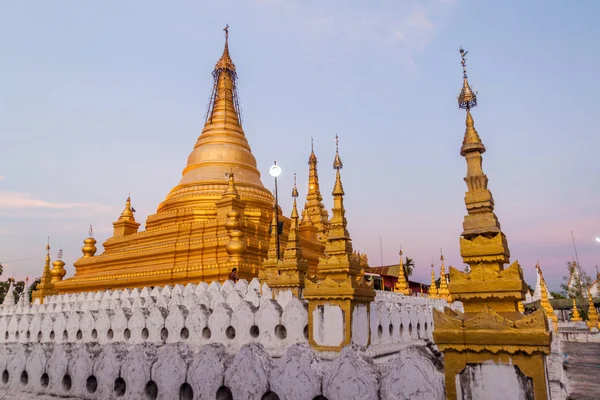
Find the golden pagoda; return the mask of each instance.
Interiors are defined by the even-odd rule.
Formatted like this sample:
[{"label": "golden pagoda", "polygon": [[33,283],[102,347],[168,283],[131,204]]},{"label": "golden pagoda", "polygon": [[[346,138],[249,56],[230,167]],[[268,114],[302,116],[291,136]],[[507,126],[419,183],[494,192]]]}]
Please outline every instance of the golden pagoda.
[{"label": "golden pagoda", "polygon": [[591,329],[596,328],[600,329],[600,326],[599,317],[593,301],[593,299],[589,290],[587,291],[588,297],[588,319],[586,323],[590,330]]},{"label": "golden pagoda", "polygon": [[48,243],[46,247],[46,252],[45,263],[42,275],[39,282],[36,287],[36,290],[32,292],[32,301],[38,299],[40,303],[43,303],[43,297],[55,294],[54,287],[51,281],[52,281],[50,265],[51,265],[50,250],[50,244],[48,238]]},{"label": "golden pagoda", "polygon": [[552,306],[549,301],[548,292],[547,288],[543,274],[540,267],[539,262],[535,265],[541,280],[541,297],[540,304],[546,313],[548,318],[552,320],[554,331],[558,333],[558,318],[554,311]]},{"label": "golden pagoda", "polygon": [[446,275],[445,271],[444,258],[443,254],[441,254],[440,258],[441,262],[440,281],[440,286],[437,293],[438,297],[448,301],[449,303],[451,299],[450,293],[448,287]]},{"label": "golden pagoda", "polygon": [[428,297],[431,298],[437,298],[438,296],[438,292],[435,280],[435,271],[433,262],[432,261],[431,268],[432,268],[431,273],[431,283],[428,292]]},{"label": "golden pagoda", "polygon": [[468,273],[449,267],[450,276],[449,291],[453,300],[463,302],[464,313],[458,313],[448,308],[441,312],[434,309],[434,342],[444,354],[446,396],[449,400],[457,398],[456,382],[465,374],[469,374],[469,365],[489,363],[517,366],[524,375],[532,379],[534,399],[547,399],[548,395],[544,357],[549,354],[551,337],[545,312],[541,309],[526,316],[518,311],[518,303],[524,299],[527,288],[521,267],[515,262],[507,268],[503,266],[509,262],[509,251],[507,241],[494,212],[494,201],[488,186],[488,179],[482,168],[482,154],[486,150],[474,126],[471,109],[477,105],[477,93],[473,91],[468,82],[466,70],[465,51],[460,49],[463,72],[463,85],[458,98],[459,108],[466,110],[466,129],[460,153],[466,160],[467,166],[465,203],[468,212],[464,219],[460,248],[463,261],[470,266]]},{"label": "golden pagoda", "polygon": [[[139,230],[140,225],[136,220],[130,197],[127,198],[124,210],[114,224],[114,234],[103,243],[104,253],[96,255],[95,240],[90,237],[84,240],[83,256],[76,261],[74,277],[62,280],[64,275],[52,275],[51,291],[63,293],[217,280],[224,281],[233,268],[237,268],[239,278],[250,279],[257,277],[268,254],[270,223],[274,216],[274,195],[262,184],[260,172],[243,129],[237,92],[237,77],[236,68],[230,56],[228,44],[228,27],[226,27],[224,50],[212,73],[214,83],[204,127],[189,156],[179,184],[172,189],[153,215],[148,216],[144,230]],[[303,257],[309,269],[315,270],[325,246],[317,238],[313,228],[301,228],[294,239],[301,244]],[[308,192],[307,205],[319,199],[315,157],[314,164],[310,166],[310,176],[316,187]],[[279,221],[284,222],[280,238],[283,245],[287,242],[290,227],[290,219],[279,215]]]},{"label": "golden pagoda", "polygon": [[396,284],[395,282],[394,291],[400,293],[401,293],[407,296],[411,295],[413,293],[410,289],[408,284],[408,280],[406,276],[406,271],[403,263],[402,256],[403,254],[401,249],[399,252],[400,259],[398,277]]},{"label": "golden pagoda", "polygon": [[573,304],[571,320],[573,322],[578,322],[582,321],[582,319],[576,304],[576,299],[577,298],[573,297]]},{"label": "golden pagoda", "polygon": [[317,237],[324,245],[327,241],[327,233],[329,225],[329,216],[322,201],[323,199],[320,190],[317,168],[317,158],[314,152],[314,145],[311,137],[311,151],[308,162],[309,168],[308,192],[306,198],[305,209],[317,231]]}]

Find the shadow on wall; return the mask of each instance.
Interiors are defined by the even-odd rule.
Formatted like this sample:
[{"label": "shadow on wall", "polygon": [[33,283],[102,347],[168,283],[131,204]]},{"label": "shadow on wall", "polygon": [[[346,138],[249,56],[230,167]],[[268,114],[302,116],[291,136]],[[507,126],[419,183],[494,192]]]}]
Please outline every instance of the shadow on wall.
[{"label": "shadow on wall", "polygon": [[[216,400],[233,400],[233,396],[231,390],[225,386],[221,386],[217,391],[216,396]],[[261,397],[261,400],[280,400],[280,398],[275,392],[269,391]],[[315,397],[314,396],[313,400],[328,400],[325,396],[319,395]],[[185,399],[185,400],[193,398],[193,394],[191,391],[188,397],[183,397],[180,393],[180,399]]]}]

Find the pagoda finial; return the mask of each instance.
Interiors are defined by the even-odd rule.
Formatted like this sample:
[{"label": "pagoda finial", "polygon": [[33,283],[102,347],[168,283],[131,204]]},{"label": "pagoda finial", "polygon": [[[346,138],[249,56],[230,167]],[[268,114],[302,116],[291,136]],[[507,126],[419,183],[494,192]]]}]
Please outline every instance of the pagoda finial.
[{"label": "pagoda finial", "polygon": [[82,248],[83,257],[85,258],[92,257],[94,256],[97,250],[96,246],[94,245],[97,243],[93,236],[94,232],[91,224],[88,231],[88,238],[84,239],[84,245]]},{"label": "pagoda finial", "polygon": [[333,165],[333,168],[338,171],[343,168],[343,164],[339,155],[339,138],[337,134],[336,134],[335,138],[336,146],[336,153]]},{"label": "pagoda finial", "polygon": [[458,102],[459,108],[469,110],[472,108],[477,106],[477,92],[473,90],[469,84],[467,76],[466,67],[466,55],[469,53],[461,47],[459,51],[461,55],[461,63],[463,70],[463,86],[458,97]]},{"label": "pagoda finial", "polygon": [[135,221],[133,212],[134,210],[131,206],[131,199],[129,194],[126,200],[126,204],[125,207],[120,216],[119,220],[130,220]]},{"label": "pagoda finial", "polygon": [[231,58],[229,53],[228,42],[228,31],[229,27],[228,25],[223,29],[225,32],[225,41],[223,53],[221,57],[217,62],[213,71],[213,89],[206,116],[206,124],[212,123],[214,118],[218,120],[224,118],[231,121],[232,123],[241,127],[241,110],[239,104],[236,85],[237,81],[236,67]]},{"label": "pagoda finial", "polygon": [[225,41],[223,54],[215,66],[215,71],[221,69],[227,69],[235,72],[235,66],[229,54],[228,43],[229,25],[225,25],[227,26],[223,30],[225,33]]},{"label": "pagoda finial", "polygon": [[294,173],[294,180],[292,192],[292,197],[297,198],[298,196],[297,184],[296,179],[296,173]]},{"label": "pagoda finial", "polygon": [[227,197],[239,199],[240,198],[239,194],[235,185],[233,169],[232,167],[230,172],[225,174],[228,179],[228,185],[225,191],[222,196],[224,197],[222,198],[227,198]]},{"label": "pagoda finial", "polygon": [[311,138],[311,150],[308,162],[309,168],[308,191],[307,191],[305,208],[312,224],[317,228],[317,237],[320,242],[325,243],[327,239],[327,232],[329,224],[329,215],[323,203],[323,199],[320,190],[317,167],[317,158],[314,152],[314,144],[312,136]]}]

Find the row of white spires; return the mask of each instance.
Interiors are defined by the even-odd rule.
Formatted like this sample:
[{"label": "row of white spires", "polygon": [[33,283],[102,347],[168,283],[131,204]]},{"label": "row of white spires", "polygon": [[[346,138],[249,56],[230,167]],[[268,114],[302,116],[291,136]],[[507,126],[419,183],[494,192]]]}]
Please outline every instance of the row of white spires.
[{"label": "row of white spires", "polygon": [[[274,300],[269,286],[254,279],[249,283],[242,279],[235,284],[231,281],[193,284],[136,289],[115,290],[47,296],[43,304],[4,306],[0,308],[0,343],[36,343],[100,343],[123,342],[134,344],[149,342],[157,344],[185,342],[199,346],[210,343],[222,343],[234,351],[247,343],[258,342],[275,355],[282,353],[290,344],[307,342],[308,328],[307,302],[292,296],[291,292],[280,292]],[[378,292],[375,301],[371,303],[370,326],[372,351],[389,351],[389,345],[402,344],[431,338],[433,329],[432,309],[447,306],[446,300],[406,296],[390,292]],[[450,307],[461,310],[461,303],[453,303]]]}]

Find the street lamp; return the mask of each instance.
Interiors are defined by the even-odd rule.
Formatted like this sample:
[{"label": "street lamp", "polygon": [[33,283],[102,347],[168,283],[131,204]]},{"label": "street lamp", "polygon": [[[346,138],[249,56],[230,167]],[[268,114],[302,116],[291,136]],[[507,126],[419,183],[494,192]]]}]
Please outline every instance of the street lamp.
[{"label": "street lamp", "polygon": [[275,160],[274,163],[269,170],[269,174],[274,178],[275,182],[275,205],[274,209],[276,221],[276,227],[275,225],[276,233],[276,242],[277,250],[276,248],[277,259],[280,260],[280,245],[279,230],[278,207],[278,199],[277,178],[281,175],[282,169],[276,164]]},{"label": "street lamp", "polygon": [[600,236],[596,236],[595,238],[596,242],[600,243]]}]

